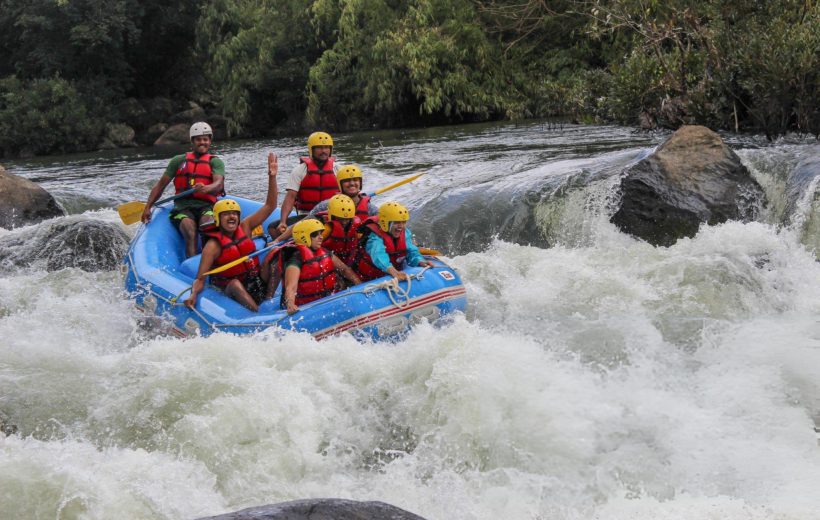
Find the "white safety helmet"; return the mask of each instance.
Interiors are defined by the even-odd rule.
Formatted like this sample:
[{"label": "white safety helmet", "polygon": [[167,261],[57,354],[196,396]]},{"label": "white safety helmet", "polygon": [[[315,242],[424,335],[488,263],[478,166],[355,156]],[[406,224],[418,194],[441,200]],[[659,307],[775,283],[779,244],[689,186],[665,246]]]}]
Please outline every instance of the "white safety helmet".
[{"label": "white safety helmet", "polygon": [[191,140],[195,137],[207,135],[212,137],[213,133],[212,129],[210,125],[204,122],[195,122],[190,128],[189,134]]}]

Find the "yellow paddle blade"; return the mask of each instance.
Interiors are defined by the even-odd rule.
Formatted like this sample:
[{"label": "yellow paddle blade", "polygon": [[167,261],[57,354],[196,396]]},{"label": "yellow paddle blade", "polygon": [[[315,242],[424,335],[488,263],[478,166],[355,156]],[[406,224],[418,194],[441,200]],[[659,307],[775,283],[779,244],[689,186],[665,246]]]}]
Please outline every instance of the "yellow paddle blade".
[{"label": "yellow paddle blade", "polygon": [[421,247],[418,248],[422,255],[433,256],[441,256],[441,252],[435,249]]},{"label": "yellow paddle blade", "polygon": [[251,233],[251,237],[257,237],[265,235],[262,225],[258,225],[253,229]]},{"label": "yellow paddle blade", "polygon": [[413,181],[422,176],[427,172],[423,172],[397,182],[385,187],[378,189],[374,192],[374,195],[378,195],[385,192],[393,189]]},{"label": "yellow paddle blade", "polygon": [[145,203],[137,201],[132,201],[119,205],[117,208],[118,213],[122,221],[126,225],[130,225],[141,220],[141,216],[145,208]]},{"label": "yellow paddle blade", "polygon": [[245,256],[218,267],[210,270],[206,272],[203,276],[206,276],[224,271],[233,267],[239,264],[248,260],[250,255]]}]

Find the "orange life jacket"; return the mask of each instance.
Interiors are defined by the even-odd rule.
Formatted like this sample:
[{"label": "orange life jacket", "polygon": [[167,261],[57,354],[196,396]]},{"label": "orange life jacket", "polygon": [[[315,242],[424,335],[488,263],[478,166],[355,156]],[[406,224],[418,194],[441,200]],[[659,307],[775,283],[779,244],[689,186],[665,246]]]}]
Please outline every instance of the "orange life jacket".
[{"label": "orange life jacket", "polygon": [[360,198],[359,202],[356,206],[356,216],[362,221],[363,221],[370,217],[369,210],[369,202],[371,197],[363,193],[359,193]]},{"label": "orange life jacket", "polygon": [[320,217],[330,226],[330,232],[326,238],[322,241],[322,248],[332,251],[337,256],[345,263],[349,265],[353,260],[355,254],[359,244],[358,233],[358,229],[361,223],[359,217],[354,217],[346,230],[341,224],[337,217],[327,222],[328,212],[321,212],[316,215]]},{"label": "orange life jacket", "polygon": [[390,234],[384,231],[378,226],[378,216],[372,216],[365,220],[360,226],[358,230],[363,235],[359,242],[360,246],[357,252],[358,256],[352,267],[359,275],[363,282],[381,277],[388,274],[376,267],[364,246],[369,238],[369,233],[374,233],[382,239],[391,263],[398,271],[402,268],[407,255],[406,237],[404,233],[397,239]]},{"label": "orange life jacket", "polygon": [[309,211],[320,202],[328,199],[339,192],[338,183],[333,169],[335,157],[330,157],[320,168],[311,157],[301,157],[299,161],[306,165],[307,169],[307,173],[301,183],[296,196],[295,205],[296,209],[302,211]]},{"label": "orange life jacket", "polygon": [[[214,262],[214,267],[220,267],[240,258],[251,254],[257,250],[254,241],[243,232],[242,227],[238,227],[231,238],[219,230],[207,233],[206,236],[219,240],[221,247],[221,252]],[[253,257],[222,272],[211,275],[211,282],[218,287],[223,287],[235,277],[243,282],[248,273],[257,273],[259,264],[258,257]]]},{"label": "orange life jacket", "polygon": [[[207,153],[197,157],[193,152],[188,152],[176,172],[173,181],[176,192],[178,194],[193,187],[198,183],[207,185],[213,183],[213,174],[211,168],[210,162],[213,156]],[[207,201],[213,204],[217,201],[217,196],[207,193],[194,192],[190,197]]]},{"label": "orange life jacket", "polygon": [[[283,254],[279,255],[280,268],[284,273],[284,259],[290,255],[299,252],[302,263],[295,301],[296,305],[303,305],[334,293],[336,282],[336,275],[335,270],[330,252],[321,247],[314,251],[307,246],[297,245],[286,247]],[[282,307],[285,308],[285,291],[282,290]]]}]

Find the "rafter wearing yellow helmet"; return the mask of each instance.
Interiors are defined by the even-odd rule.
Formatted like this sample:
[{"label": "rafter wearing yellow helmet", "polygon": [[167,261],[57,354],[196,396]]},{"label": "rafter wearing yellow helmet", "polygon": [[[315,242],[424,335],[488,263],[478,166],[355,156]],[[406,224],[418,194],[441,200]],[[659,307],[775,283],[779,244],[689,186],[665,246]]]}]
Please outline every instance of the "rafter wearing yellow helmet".
[{"label": "rafter wearing yellow helmet", "polygon": [[256,254],[256,247],[252,239],[252,229],[262,224],[275,210],[278,196],[277,184],[278,158],[272,152],[268,157],[268,190],[265,202],[260,208],[241,220],[241,206],[237,201],[230,199],[219,200],[214,206],[214,213],[216,229],[206,233],[207,240],[203,248],[197,275],[192,285],[189,298],[184,301],[185,305],[192,308],[196,306],[197,298],[205,286],[205,279],[208,275],[212,284],[249,309],[256,311],[266,292],[266,283],[271,272],[267,269],[260,270],[260,264]]},{"label": "rafter wearing yellow helmet", "polygon": [[280,267],[284,272],[284,288],[282,292],[282,307],[292,314],[298,311],[298,307],[332,294],[337,289],[336,276],[337,271],[354,284],[361,283],[361,279],[335,255],[323,247],[323,232],[326,226],[317,219],[307,218],[293,225],[294,246],[284,248],[280,256]]},{"label": "rafter wearing yellow helmet", "polygon": [[277,236],[285,233],[287,229],[287,220],[294,207],[299,215],[305,215],[320,202],[328,199],[340,191],[335,176],[338,169],[332,154],[334,144],[331,136],[327,132],[320,131],[310,134],[307,141],[308,156],[300,158],[299,164],[291,171],[286,184],[286,194],[281,206],[281,219],[277,226],[269,226],[268,231],[271,236]]},{"label": "rafter wearing yellow helmet", "polygon": [[364,243],[364,251],[361,262],[356,266],[358,274],[366,281],[380,277],[386,274],[405,281],[408,277],[402,270],[406,266],[433,266],[432,262],[425,260],[412,240],[412,236],[407,226],[410,214],[406,207],[396,201],[388,201],[379,207],[378,216],[368,218],[360,228],[363,235],[360,240]]}]

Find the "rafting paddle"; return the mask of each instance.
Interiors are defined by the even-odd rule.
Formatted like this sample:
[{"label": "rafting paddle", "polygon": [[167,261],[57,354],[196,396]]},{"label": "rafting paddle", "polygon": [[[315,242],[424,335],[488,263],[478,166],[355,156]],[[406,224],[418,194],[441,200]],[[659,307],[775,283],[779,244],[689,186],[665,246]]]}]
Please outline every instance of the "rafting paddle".
[{"label": "rafting paddle", "polygon": [[407,183],[411,182],[422,176],[426,174],[426,172],[423,172],[397,182],[385,187],[375,190],[373,195],[375,196],[403,185]]},{"label": "rafting paddle", "polygon": [[[275,248],[279,248],[293,242],[291,239],[274,243],[250,254],[228,263],[208,271],[202,275],[205,276],[222,272],[263,253]],[[181,296],[193,288],[192,286],[188,286],[171,300],[172,303],[176,303]]]},{"label": "rafting paddle", "polygon": [[204,273],[203,276],[219,273],[229,269],[252,258],[268,251],[274,248],[283,246],[292,241],[293,240],[287,240],[285,241],[277,242],[265,247],[250,254],[213,269],[210,270]]},{"label": "rafting paddle", "polygon": [[[146,203],[138,201],[132,201],[119,205],[117,208],[118,213],[122,221],[126,225],[130,225],[141,220],[141,216],[145,209]],[[160,200],[153,205],[158,205],[192,194],[196,189],[191,188],[173,196]]]}]

